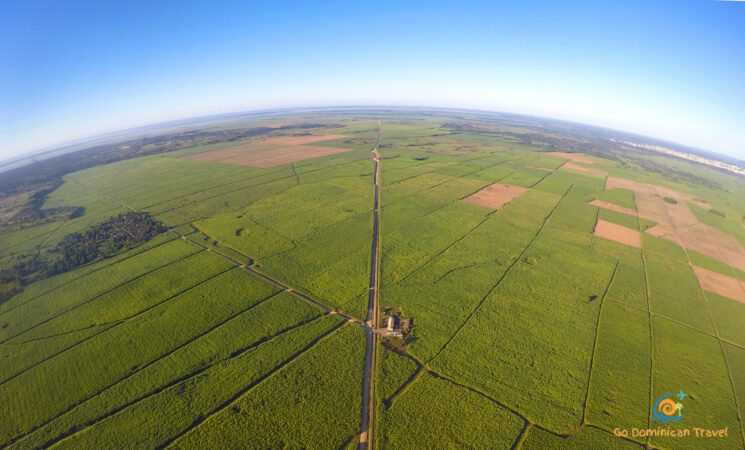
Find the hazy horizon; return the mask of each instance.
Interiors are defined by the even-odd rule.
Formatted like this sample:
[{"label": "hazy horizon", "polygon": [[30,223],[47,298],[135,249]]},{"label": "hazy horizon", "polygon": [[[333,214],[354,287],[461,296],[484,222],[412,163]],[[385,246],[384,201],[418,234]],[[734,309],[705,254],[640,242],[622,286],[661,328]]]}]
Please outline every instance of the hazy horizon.
[{"label": "hazy horizon", "polygon": [[695,147],[656,136],[650,136],[636,133],[632,131],[610,128],[599,125],[568,120],[556,117],[550,117],[491,110],[448,107],[405,105],[314,105],[309,106],[236,111],[198,116],[182,117],[164,121],[144,124],[122,129],[113,129],[90,135],[77,138],[35,149],[14,156],[4,157],[0,156],[0,172],[3,172],[3,165],[12,165],[17,162],[65,149],[69,147],[75,148],[72,152],[82,150],[99,144],[96,140],[101,140],[100,144],[115,142],[119,138],[127,140],[133,138],[148,129],[160,130],[171,127],[182,126],[191,128],[199,122],[204,121],[234,120],[231,116],[252,115],[256,114],[260,120],[265,115],[277,113],[301,113],[305,111],[320,111],[325,110],[332,111],[348,109],[352,110],[399,109],[403,111],[412,111],[419,110],[431,112],[439,111],[443,112],[454,111],[523,117],[549,121],[558,121],[580,126],[595,127],[612,132],[634,135],[654,141],[687,147],[724,156],[730,156],[723,153]]},{"label": "hazy horizon", "polygon": [[331,3],[313,6],[294,2],[270,6],[227,3],[183,6],[176,3],[104,5],[93,2],[64,5],[52,2],[0,6],[3,39],[0,56],[6,63],[0,73],[0,134],[5,141],[0,160],[5,160],[85,138],[159,123],[214,115],[283,108],[403,105],[439,108],[475,109],[556,119],[628,132],[745,159],[745,88],[740,80],[745,79],[745,3],[691,1],[648,3],[575,2],[568,6],[537,1],[529,11],[516,5],[485,2],[446,4],[376,2],[363,4]]}]

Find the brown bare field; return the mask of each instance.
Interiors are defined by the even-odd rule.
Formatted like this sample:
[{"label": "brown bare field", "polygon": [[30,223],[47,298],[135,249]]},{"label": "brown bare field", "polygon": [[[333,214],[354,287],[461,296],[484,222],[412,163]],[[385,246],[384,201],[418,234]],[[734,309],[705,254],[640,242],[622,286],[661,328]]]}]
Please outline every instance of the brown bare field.
[{"label": "brown bare field", "polygon": [[641,235],[639,231],[625,227],[599,219],[596,224],[593,234],[596,236],[623,244],[638,248],[641,248]]},{"label": "brown bare field", "polygon": [[518,186],[499,183],[494,183],[463,199],[464,201],[496,210],[500,209],[506,204],[513,200],[528,190],[528,188]]},{"label": "brown bare field", "polygon": [[187,157],[187,159],[216,162],[265,168],[297,161],[350,151],[350,149],[304,145],[306,144],[347,137],[343,135],[318,135],[296,136],[291,135],[270,137],[260,141],[251,142],[230,147],[192,155]]},{"label": "brown bare field", "polygon": [[[711,226],[699,222],[686,203],[695,201],[693,195],[677,191],[670,188],[613,177],[608,177],[606,181],[606,190],[617,188],[634,190],[638,216],[658,223],[645,231],[651,235],[668,240],[684,247],[698,252],[729,265],[741,271],[745,271],[745,250],[736,238],[725,232]],[[678,200],[678,204],[671,204],[664,201],[665,196]]]},{"label": "brown bare field", "polygon": [[745,304],[745,284],[734,278],[730,277],[695,266],[692,267],[702,289]]},{"label": "brown bare field", "polygon": [[546,152],[548,154],[559,157],[568,159],[572,161],[581,163],[590,164],[594,164],[595,161],[591,159],[587,156],[577,153],[555,152]]},{"label": "brown bare field", "polygon": [[638,216],[637,215],[636,211],[631,210],[621,206],[611,203],[596,199],[588,203],[594,206],[615,211],[621,213],[634,216]]},{"label": "brown bare field", "polygon": [[562,167],[570,169],[584,172],[589,173],[603,175],[607,175],[608,173],[604,171],[597,169],[581,166],[570,162],[566,162]]}]

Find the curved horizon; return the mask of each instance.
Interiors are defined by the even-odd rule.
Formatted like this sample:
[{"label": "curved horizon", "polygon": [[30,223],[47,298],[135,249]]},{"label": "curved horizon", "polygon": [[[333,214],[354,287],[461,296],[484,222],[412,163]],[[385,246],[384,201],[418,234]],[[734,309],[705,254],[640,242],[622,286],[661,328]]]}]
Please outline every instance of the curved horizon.
[{"label": "curved horizon", "polygon": [[67,5],[52,1],[0,5],[1,58],[5,63],[0,73],[0,134],[5,144],[0,152],[3,160],[82,138],[162,122],[241,111],[328,105],[413,105],[498,111],[575,122],[628,132],[745,159],[745,87],[740,80],[745,79],[745,3],[699,1],[642,3],[578,1],[568,4],[540,1],[530,7],[473,0],[433,5],[387,2],[350,4],[335,1],[313,6],[298,1],[272,5],[225,2],[213,5],[135,2],[117,5],[84,2]]},{"label": "curved horizon", "polygon": [[[445,107],[426,105],[310,105],[306,106],[233,111],[213,114],[174,118],[157,122],[145,123],[127,128],[106,130],[102,132],[50,145],[0,160],[0,167],[21,161],[57,151],[70,147],[81,146],[71,152],[83,150],[98,145],[104,145],[116,139],[117,135],[135,134],[146,129],[156,129],[182,125],[191,128],[201,121],[218,121],[222,118],[229,121],[232,117],[247,114],[256,114],[260,120],[264,114],[281,113],[286,113],[290,114],[323,110],[333,111],[352,110],[372,110],[379,109],[439,111],[458,111],[470,113],[481,113],[529,118],[546,121],[554,121],[576,126],[595,128],[610,132],[631,135],[635,137],[673,146],[678,146],[691,150],[695,150],[725,157],[729,156],[709,149],[693,147],[684,143],[671,141],[663,137],[644,135],[628,130],[624,130],[591,123],[586,123],[554,117],[541,116],[533,114],[483,109],[452,107]],[[88,145],[87,141],[102,140]]]}]

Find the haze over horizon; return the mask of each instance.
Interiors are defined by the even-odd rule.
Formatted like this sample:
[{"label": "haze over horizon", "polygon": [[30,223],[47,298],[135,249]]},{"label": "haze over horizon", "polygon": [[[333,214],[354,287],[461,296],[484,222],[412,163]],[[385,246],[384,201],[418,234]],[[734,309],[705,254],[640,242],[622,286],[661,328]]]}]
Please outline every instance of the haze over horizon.
[{"label": "haze over horizon", "polygon": [[0,74],[0,134],[4,141],[0,160],[74,140],[113,131],[179,119],[250,110],[308,106],[391,105],[479,109],[560,119],[632,132],[745,159],[745,32],[745,3],[705,1],[667,2],[574,2],[570,5],[534,1],[529,9],[518,5],[470,1],[448,4],[378,2],[365,4],[333,2],[315,6],[295,1],[276,5],[158,3],[133,2],[124,4],[42,2],[0,6],[0,57],[4,62]]}]

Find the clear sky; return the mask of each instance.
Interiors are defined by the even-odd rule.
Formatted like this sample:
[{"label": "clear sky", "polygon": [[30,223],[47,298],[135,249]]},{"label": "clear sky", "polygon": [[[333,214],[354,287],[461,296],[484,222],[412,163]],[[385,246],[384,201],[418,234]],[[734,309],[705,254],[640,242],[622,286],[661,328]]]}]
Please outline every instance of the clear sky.
[{"label": "clear sky", "polygon": [[745,2],[620,0],[503,2],[363,1],[317,2],[119,1],[32,1],[0,1],[0,159],[77,138],[167,120],[220,113],[288,106],[397,105],[464,107],[540,115],[627,130],[745,158]]}]

